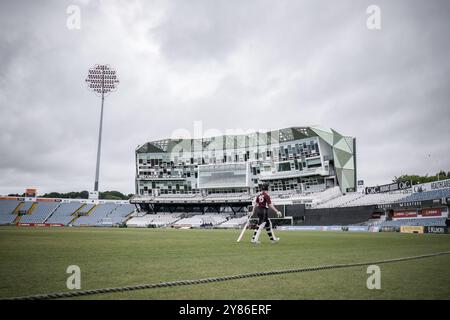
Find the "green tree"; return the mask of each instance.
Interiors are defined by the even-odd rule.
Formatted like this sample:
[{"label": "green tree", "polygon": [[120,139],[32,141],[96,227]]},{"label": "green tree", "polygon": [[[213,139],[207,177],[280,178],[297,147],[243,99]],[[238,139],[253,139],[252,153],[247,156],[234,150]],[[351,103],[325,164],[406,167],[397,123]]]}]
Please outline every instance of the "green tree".
[{"label": "green tree", "polygon": [[[84,190],[80,192],[76,191],[73,191],[65,193],[55,192],[51,192],[38,196],[45,198],[52,198],[75,199],[89,199],[89,191]],[[126,195],[118,191],[105,191],[99,193],[99,198],[107,200],[127,200],[131,198],[133,194]],[[25,195],[13,194],[9,194],[9,196],[18,196],[22,197]]]},{"label": "green tree", "polygon": [[41,197],[48,198],[57,198],[76,199],[88,199],[89,195],[89,193],[88,191],[84,191],[78,192],[73,191],[71,192],[65,193],[53,192],[47,193],[41,196]]},{"label": "green tree", "polygon": [[115,200],[127,200],[130,198],[126,195],[125,195],[118,191],[104,191],[106,192],[101,192],[99,193],[99,197],[100,199]]},{"label": "green tree", "polygon": [[444,180],[450,178],[450,172],[446,172],[442,170],[440,172],[435,174],[436,175],[428,176],[428,174],[427,174],[423,176],[417,175],[410,175],[406,174],[399,176],[394,177],[393,182],[402,182],[411,181],[413,185],[437,181],[440,180]]}]

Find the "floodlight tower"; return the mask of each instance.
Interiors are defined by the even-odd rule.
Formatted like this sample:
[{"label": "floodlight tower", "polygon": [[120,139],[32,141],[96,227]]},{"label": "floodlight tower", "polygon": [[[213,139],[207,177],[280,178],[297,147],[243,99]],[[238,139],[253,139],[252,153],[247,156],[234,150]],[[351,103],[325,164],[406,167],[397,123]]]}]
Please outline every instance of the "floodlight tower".
[{"label": "floodlight tower", "polygon": [[116,90],[119,82],[115,70],[108,65],[95,65],[93,68],[89,69],[88,75],[85,80],[87,84],[89,89],[93,91],[96,95],[101,97],[101,110],[98,141],[97,156],[95,179],[94,192],[98,194],[100,157],[101,151],[102,126],[103,118],[104,98],[111,92]]}]

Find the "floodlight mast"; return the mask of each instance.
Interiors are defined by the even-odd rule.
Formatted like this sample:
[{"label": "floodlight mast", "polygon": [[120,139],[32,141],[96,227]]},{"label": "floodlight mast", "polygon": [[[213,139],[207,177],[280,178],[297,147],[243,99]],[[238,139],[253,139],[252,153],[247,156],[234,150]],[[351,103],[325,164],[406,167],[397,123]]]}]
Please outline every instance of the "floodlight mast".
[{"label": "floodlight mast", "polygon": [[101,148],[102,128],[103,119],[104,99],[104,94],[102,91],[101,102],[101,111],[99,128],[98,145],[97,152],[96,169],[95,176],[94,191],[98,191],[99,172],[100,160]]},{"label": "floodlight mast", "polygon": [[102,129],[103,118],[104,104],[104,99],[107,94],[112,91],[115,91],[119,82],[116,75],[116,71],[107,65],[95,65],[93,68],[89,69],[88,78],[87,76],[86,81],[89,89],[94,91],[96,94],[101,96],[101,109],[98,141],[97,156],[95,177],[94,190],[98,194],[99,180],[100,159],[101,151]]}]

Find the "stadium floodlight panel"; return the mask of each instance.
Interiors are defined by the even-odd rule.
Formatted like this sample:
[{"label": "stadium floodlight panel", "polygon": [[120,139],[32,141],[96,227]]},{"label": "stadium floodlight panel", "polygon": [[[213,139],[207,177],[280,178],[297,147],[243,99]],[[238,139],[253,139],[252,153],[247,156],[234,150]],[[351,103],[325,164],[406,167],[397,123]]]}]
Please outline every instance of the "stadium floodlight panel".
[{"label": "stadium floodlight panel", "polygon": [[94,91],[97,95],[101,95],[105,96],[111,92],[116,90],[118,85],[119,81],[117,77],[116,71],[108,65],[95,65],[93,68],[89,69],[87,78],[85,80],[90,90]]},{"label": "stadium floodlight panel", "polygon": [[[230,190],[243,191],[236,186],[243,185],[242,173],[232,169],[228,164],[237,163],[248,163],[245,187],[249,192],[256,191],[260,182],[268,182],[273,191],[295,190],[305,192],[338,185],[342,192],[354,191],[356,187],[356,138],[342,135],[334,129],[315,127],[293,127],[264,132],[258,132],[241,135],[231,135],[194,139],[166,139],[148,142],[136,148],[136,190],[138,194],[153,193],[155,189],[163,193],[193,193],[206,188],[208,192],[218,192]],[[230,186],[226,186],[226,181],[230,181]],[[214,165],[221,170],[214,170]],[[209,170],[206,166],[212,166]],[[175,183],[174,178],[179,179]]]}]

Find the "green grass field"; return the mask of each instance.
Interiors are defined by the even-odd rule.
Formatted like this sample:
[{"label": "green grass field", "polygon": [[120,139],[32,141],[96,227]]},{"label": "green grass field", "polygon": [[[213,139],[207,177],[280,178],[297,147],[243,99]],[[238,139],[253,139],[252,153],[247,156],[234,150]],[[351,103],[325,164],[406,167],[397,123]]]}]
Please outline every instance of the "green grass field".
[{"label": "green grass field", "polygon": [[[1,227],[0,232],[0,298],[53,292],[68,291],[66,287],[66,268],[70,265],[78,265],[81,269],[81,290],[191,279],[328,264],[358,262],[403,257],[450,250],[450,235],[381,233],[316,232],[278,231],[281,242],[274,244],[269,242],[266,234],[262,234],[260,245],[249,244],[250,230],[246,234],[242,243],[236,243],[239,230],[189,230],[94,228],[35,228]],[[370,290],[366,288],[367,267],[355,267],[342,269],[261,277],[206,284],[132,291],[121,293],[88,296],[81,299],[348,299],[450,299],[450,255],[381,265],[381,290]]]}]

